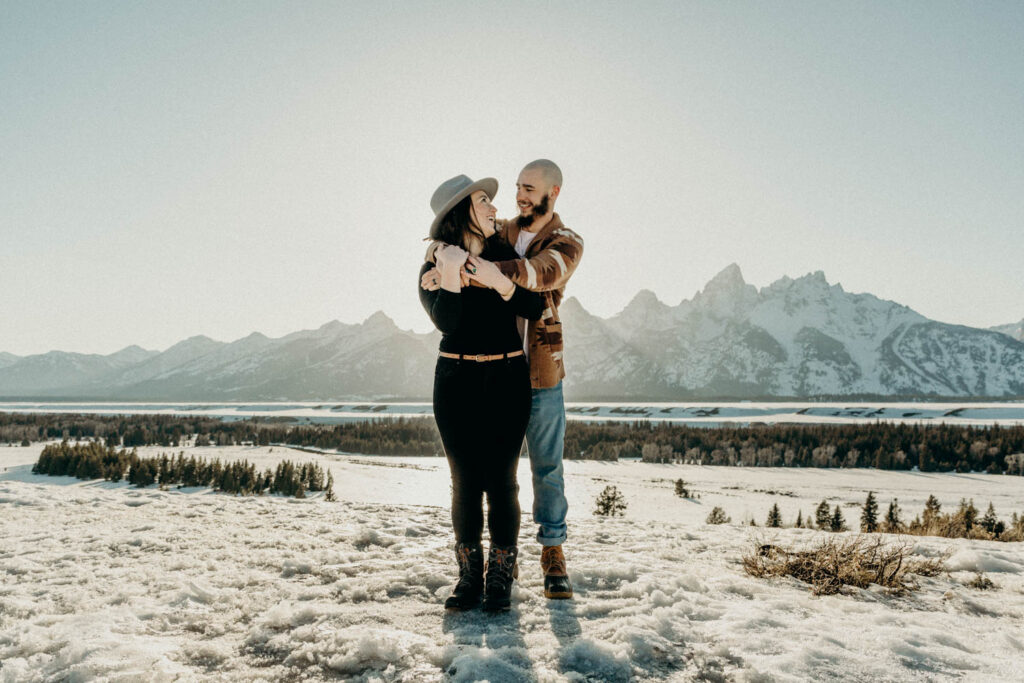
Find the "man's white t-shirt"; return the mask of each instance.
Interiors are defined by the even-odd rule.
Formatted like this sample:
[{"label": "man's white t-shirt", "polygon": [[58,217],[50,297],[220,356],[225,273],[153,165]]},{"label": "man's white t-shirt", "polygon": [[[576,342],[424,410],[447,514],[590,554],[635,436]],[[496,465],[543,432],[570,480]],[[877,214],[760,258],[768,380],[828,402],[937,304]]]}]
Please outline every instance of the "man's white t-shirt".
[{"label": "man's white t-shirt", "polygon": [[[519,234],[514,248],[517,254],[520,258],[524,258],[528,247],[538,233],[521,230]],[[525,318],[517,317],[517,323],[521,338],[523,341],[524,353],[529,360],[529,346],[527,338],[527,328],[528,322]]]}]

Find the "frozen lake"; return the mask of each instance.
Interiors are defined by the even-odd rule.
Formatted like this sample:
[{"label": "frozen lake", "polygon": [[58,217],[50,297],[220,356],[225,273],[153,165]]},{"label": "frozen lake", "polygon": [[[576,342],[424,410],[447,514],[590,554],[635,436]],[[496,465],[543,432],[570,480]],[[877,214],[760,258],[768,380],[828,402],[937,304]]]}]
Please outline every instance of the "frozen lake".
[{"label": "frozen lake", "polygon": [[[719,402],[701,403],[615,402],[567,403],[567,413],[570,420],[640,420],[665,421],[703,426],[786,423],[845,424],[882,421],[908,423],[938,423],[973,425],[1024,425],[1024,401],[979,403],[918,402],[868,403],[846,402]],[[304,402],[232,403],[197,402],[193,403],[73,402],[0,402],[0,412],[34,413],[131,414],[156,414],[206,416],[232,420],[259,418],[287,418],[302,424],[329,424],[358,420],[429,416],[433,414],[430,403],[351,402],[347,403]]]}]

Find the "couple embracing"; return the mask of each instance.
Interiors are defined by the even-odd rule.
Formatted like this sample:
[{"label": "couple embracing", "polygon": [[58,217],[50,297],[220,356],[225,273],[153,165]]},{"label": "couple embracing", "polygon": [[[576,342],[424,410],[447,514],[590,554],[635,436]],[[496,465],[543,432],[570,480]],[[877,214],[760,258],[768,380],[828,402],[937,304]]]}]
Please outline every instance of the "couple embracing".
[{"label": "couple embracing", "polygon": [[[533,516],[538,528],[545,597],[558,599],[573,597],[562,548],[567,533],[563,470],[565,415],[561,381],[564,376],[561,327],[558,311],[565,285],[582,257],[583,240],[563,225],[554,207],[562,186],[561,170],[552,162],[543,158],[527,164],[518,176],[516,197],[520,214],[515,220],[499,221],[492,203],[499,186],[494,177],[473,181],[462,174],[440,184],[430,201],[435,217],[430,228],[432,243],[420,272],[420,301],[442,336],[433,389],[433,409],[451,472],[452,488],[451,510],[459,579],[445,606],[448,610],[465,610],[481,606],[489,612],[510,609],[512,584],[518,574],[518,539],[520,519],[516,473],[524,436],[530,457],[534,498]],[[486,526],[491,538],[485,561],[483,542],[485,496],[487,501]]]}]

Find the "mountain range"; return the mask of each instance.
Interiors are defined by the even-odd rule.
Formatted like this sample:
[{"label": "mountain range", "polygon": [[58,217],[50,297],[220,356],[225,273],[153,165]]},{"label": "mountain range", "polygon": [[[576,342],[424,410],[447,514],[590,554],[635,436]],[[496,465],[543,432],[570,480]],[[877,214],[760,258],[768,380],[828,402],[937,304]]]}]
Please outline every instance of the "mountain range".
[{"label": "mountain range", "polygon": [[[738,265],[726,267],[692,298],[670,307],[650,292],[641,290],[623,310],[607,320],[588,313],[576,298],[568,298],[560,307],[566,342],[566,397],[571,400],[654,400],[849,397],[1007,398],[1024,396],[1024,321],[985,330],[933,321],[904,306],[866,294],[850,294],[818,272],[795,279],[785,277],[760,290],[744,281]],[[197,335],[160,352],[130,346],[107,356],[56,351],[23,357],[0,352],[0,397],[164,401],[288,401],[313,400],[429,399],[439,334],[402,331],[381,311],[359,324],[330,323],[273,340],[257,332],[228,344]]]}]

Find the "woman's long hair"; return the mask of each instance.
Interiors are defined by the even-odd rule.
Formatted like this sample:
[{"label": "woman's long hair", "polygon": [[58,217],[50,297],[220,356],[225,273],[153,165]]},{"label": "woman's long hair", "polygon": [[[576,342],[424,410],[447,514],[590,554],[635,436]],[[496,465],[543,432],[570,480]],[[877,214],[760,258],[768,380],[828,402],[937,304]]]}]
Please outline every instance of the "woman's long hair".
[{"label": "woman's long hair", "polygon": [[434,237],[441,242],[461,247],[472,254],[478,256],[483,251],[485,236],[480,228],[475,225],[471,217],[471,196],[467,196],[452,208],[438,224]]}]

